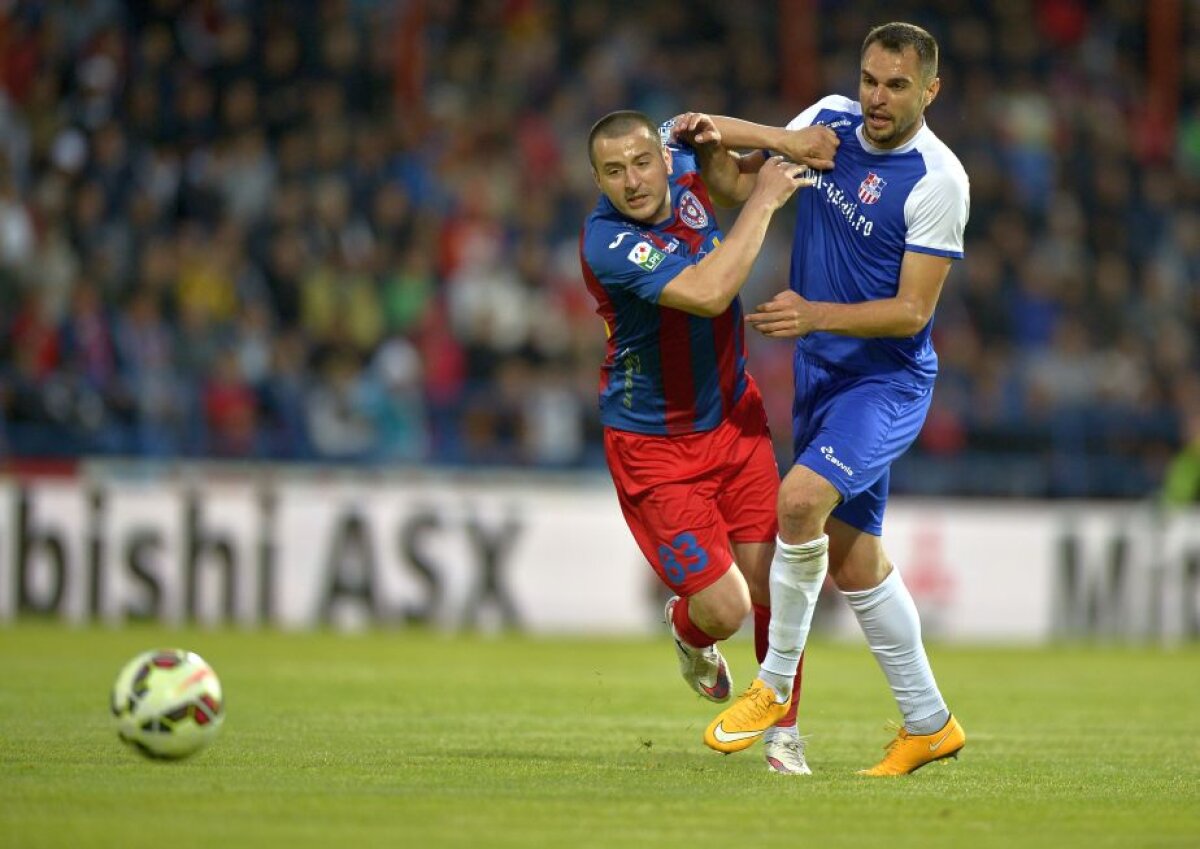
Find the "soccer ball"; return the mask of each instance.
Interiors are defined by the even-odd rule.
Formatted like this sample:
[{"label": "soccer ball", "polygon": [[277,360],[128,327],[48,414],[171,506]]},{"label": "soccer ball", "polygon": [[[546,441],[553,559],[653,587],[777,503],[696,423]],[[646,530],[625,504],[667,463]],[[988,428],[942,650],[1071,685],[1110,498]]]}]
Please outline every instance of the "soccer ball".
[{"label": "soccer ball", "polygon": [[208,745],[217,736],[225,715],[221,684],[213,669],[196,653],[176,648],[145,651],[132,659],[120,670],[112,689],[111,708],[119,738],[148,757],[173,759],[185,757]]}]

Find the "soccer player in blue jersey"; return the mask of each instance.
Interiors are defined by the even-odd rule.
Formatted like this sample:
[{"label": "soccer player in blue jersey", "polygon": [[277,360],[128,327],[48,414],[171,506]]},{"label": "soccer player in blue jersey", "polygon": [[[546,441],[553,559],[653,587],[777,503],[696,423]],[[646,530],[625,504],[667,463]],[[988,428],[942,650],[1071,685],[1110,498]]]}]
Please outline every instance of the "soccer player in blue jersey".
[{"label": "soccer player in blue jersey", "polygon": [[[880,539],[891,465],[916,438],[928,410],[938,363],[930,338],[933,313],[952,261],[963,257],[963,234],[969,211],[968,179],[959,161],[926,123],[923,113],[939,92],[937,43],[927,31],[909,24],[891,23],[871,29],[862,46],[858,102],[841,96],[824,97],[782,129],[694,114],[679,116],[677,129],[702,143],[712,131],[728,147],[768,149],[790,155],[797,131],[816,126],[830,127],[841,139],[836,162],[799,201],[789,288],[746,317],[753,328],[771,338],[795,338],[794,464],[782,481],[779,497],[779,535],[769,577],[772,613],[769,651],[752,686],[705,730],[705,744],[724,753],[745,748],[787,710],[792,675],[806,643],[814,606],[827,572],[852,608],[895,697],[905,722],[880,763],[862,773],[875,776],[907,774],[934,760],[956,755],[967,739],[939,692],[923,646],[917,610],[900,574],[887,559]],[[714,158],[709,162],[741,176],[764,160],[761,151],[734,161]]]},{"label": "soccer player in blue jersey", "polygon": [[[606,355],[601,369],[600,406],[606,456],[623,514],[642,552],[673,595],[665,610],[684,678],[697,693],[715,702],[728,700],[732,686],[727,664],[714,643],[735,633],[753,607],[760,661],[765,654],[769,604],[767,580],[777,528],[775,505],[779,478],[760,394],[745,366],[743,314],[738,294],[759,252],[771,217],[807,179],[803,168],[778,156],[766,159],[756,176],[713,165],[709,160],[731,156],[715,134],[693,147],[686,132],[667,145],[671,127],[658,128],[642,113],[622,110],[605,116],[592,127],[588,143],[594,178],[602,195],[580,234],[581,271],[607,331]],[[784,710],[775,719],[766,760],[776,773],[809,774],[792,711]],[[721,236],[707,185],[697,172],[703,162],[717,175],[713,196],[746,198],[743,208],[727,236]],[[806,163],[829,166],[835,145],[833,132],[816,127],[794,139]],[[789,690],[799,678],[799,661],[789,677]]]}]

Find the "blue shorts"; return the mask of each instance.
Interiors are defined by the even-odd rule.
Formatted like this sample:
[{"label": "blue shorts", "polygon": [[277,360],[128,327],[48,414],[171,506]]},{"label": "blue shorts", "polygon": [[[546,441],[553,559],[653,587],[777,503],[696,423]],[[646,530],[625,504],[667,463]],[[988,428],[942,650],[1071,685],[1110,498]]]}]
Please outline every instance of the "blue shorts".
[{"label": "blue shorts", "polygon": [[793,406],[793,434],[794,462],[812,470],[828,480],[843,496],[831,515],[859,530],[881,536],[883,516],[887,500],[891,464],[913,444],[923,425],[932,397],[932,383],[906,382],[895,375],[860,375],[847,372],[797,350],[794,360],[795,399]]}]

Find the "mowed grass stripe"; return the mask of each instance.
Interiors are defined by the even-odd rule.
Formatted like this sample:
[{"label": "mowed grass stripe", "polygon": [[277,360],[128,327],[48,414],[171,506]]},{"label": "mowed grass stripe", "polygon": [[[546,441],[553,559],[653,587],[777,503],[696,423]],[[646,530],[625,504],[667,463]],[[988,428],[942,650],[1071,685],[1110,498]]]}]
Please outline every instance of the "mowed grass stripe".
[{"label": "mowed grass stripe", "polygon": [[[863,646],[817,643],[808,654],[801,719],[815,776],[796,780],[767,773],[758,747],[728,758],[705,750],[699,736],[715,710],[679,682],[669,641],[499,638],[393,631],[354,635],[257,631],[175,631],[149,627],[75,629],[25,622],[0,631],[0,847],[513,847],[728,846],[760,841],[827,847],[1200,846],[1200,650],[1077,646],[1040,649],[929,647],[939,682],[970,736],[962,758],[898,780],[867,780],[854,774],[883,754],[885,720],[898,718],[876,663]],[[159,645],[182,645],[204,654],[222,676],[229,712],[222,738],[189,762],[167,764],[146,762],[117,743],[107,715],[107,691],[120,665],[137,651]],[[754,671],[751,645],[742,639],[727,651],[741,686]]]}]

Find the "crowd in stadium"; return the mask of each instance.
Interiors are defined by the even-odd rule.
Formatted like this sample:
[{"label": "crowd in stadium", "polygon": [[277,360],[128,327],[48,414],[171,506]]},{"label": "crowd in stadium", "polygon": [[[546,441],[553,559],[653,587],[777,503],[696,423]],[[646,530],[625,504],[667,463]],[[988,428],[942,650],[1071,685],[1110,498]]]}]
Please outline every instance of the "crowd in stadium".
[{"label": "crowd in stadium", "polygon": [[[784,72],[812,95],[855,92],[860,35],[876,22],[907,18],[928,27],[942,43],[942,92],[928,119],[968,169],[973,200],[965,256],[948,279],[934,327],[942,374],[921,440],[894,470],[894,492],[1149,497],[1200,408],[1200,57],[1200,6],[1183,4],[1173,71],[1151,73],[1147,12],[1140,3],[1063,1],[982,4],[955,1],[815,6],[820,25],[808,53],[778,43],[777,4],[532,0],[489,2],[215,0],[20,0],[0,5],[0,457],[130,456],[585,468],[602,463],[594,395],[605,338],[579,274],[578,229],[597,198],[584,147],[589,125],[612,108],[637,108],[662,121],[687,108],[783,124],[808,103],[783,99]],[[787,458],[790,345],[748,337],[751,369],[764,388],[781,458]],[[776,221],[745,298],[767,298],[786,281],[791,220]]]}]

